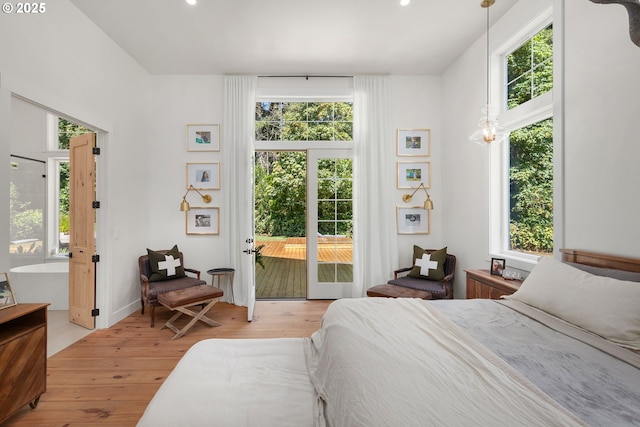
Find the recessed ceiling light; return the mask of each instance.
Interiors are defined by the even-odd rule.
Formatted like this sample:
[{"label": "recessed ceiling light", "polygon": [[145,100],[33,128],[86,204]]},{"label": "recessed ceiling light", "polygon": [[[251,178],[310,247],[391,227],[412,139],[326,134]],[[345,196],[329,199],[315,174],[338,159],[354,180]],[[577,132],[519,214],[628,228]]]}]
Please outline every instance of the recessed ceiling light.
[{"label": "recessed ceiling light", "polygon": [[411,0],[400,0],[400,5],[403,6],[407,6],[409,4]]},{"label": "recessed ceiling light", "polygon": [[[186,2],[190,5],[195,5],[197,2],[197,0],[186,0]],[[402,0],[405,1],[407,0]]]}]

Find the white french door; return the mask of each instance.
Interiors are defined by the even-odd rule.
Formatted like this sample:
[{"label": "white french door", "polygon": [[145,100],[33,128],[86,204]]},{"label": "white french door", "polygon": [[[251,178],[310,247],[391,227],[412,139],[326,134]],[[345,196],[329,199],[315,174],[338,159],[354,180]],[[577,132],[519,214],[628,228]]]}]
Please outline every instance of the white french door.
[{"label": "white french door", "polygon": [[308,278],[307,299],[335,299],[352,296],[353,274],[353,175],[352,151],[339,149],[313,149],[308,151],[307,160],[307,264]]},{"label": "white french door", "polygon": [[242,257],[242,264],[243,272],[247,272],[243,276],[247,292],[247,319],[250,323],[253,319],[256,300],[255,267],[255,243],[254,239],[255,231],[255,219],[254,215],[255,207],[255,199],[254,178],[255,174],[254,167],[254,160],[255,152],[252,148],[251,155],[248,159],[247,169],[250,173],[245,187],[249,195],[249,199],[237,218],[244,218],[245,232],[246,230],[245,248],[242,252],[246,255]]}]

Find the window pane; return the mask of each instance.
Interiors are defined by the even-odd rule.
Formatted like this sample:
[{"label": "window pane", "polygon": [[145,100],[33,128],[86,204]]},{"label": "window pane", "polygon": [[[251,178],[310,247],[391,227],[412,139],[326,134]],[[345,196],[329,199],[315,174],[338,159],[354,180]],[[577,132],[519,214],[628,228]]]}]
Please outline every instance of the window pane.
[{"label": "window pane", "polygon": [[282,118],[281,103],[277,102],[257,102],[256,105],[256,114],[255,121],[275,121],[279,122]]},{"label": "window pane", "polygon": [[59,210],[58,214],[59,236],[57,254],[68,253],[69,245],[70,218],[69,191],[70,165],[68,161],[60,161],[58,164],[59,189],[58,196],[58,206]]},{"label": "window pane", "polygon": [[507,67],[507,108],[511,109],[527,101],[552,89],[553,81],[553,48],[552,39],[553,33],[551,24],[524,43],[506,57]]},{"label": "window pane", "polygon": [[20,158],[12,158],[10,165],[10,181],[9,185],[10,193],[9,203],[10,225],[10,235],[9,252],[12,266],[31,264],[44,262],[44,220],[46,188],[44,176],[46,172],[42,162]]},{"label": "window pane", "polygon": [[69,150],[69,140],[72,138],[82,134],[91,132],[93,131],[82,126],[71,122],[63,118],[58,118],[58,150]]},{"label": "window pane", "polygon": [[335,218],[336,208],[336,201],[318,201],[318,217],[319,221],[323,221],[332,220]]},{"label": "window pane", "polygon": [[351,141],[353,132],[353,104],[346,102],[256,102],[256,141]]},{"label": "window pane", "polygon": [[308,133],[308,128],[306,122],[287,122],[285,121],[283,125],[282,132],[282,140],[289,141],[305,141],[309,139],[307,137]]},{"label": "window pane", "polygon": [[352,249],[353,223],[352,178],[352,160],[336,158],[337,159],[319,159],[317,164],[318,170],[319,191],[318,198],[318,231],[319,235],[318,250],[319,261],[318,266],[318,282],[351,282],[353,278],[352,251],[344,248]]},{"label": "window pane", "polygon": [[261,141],[272,141],[281,139],[281,126],[279,122],[269,122],[265,121],[263,122],[256,122],[256,140]]},{"label": "window pane", "polygon": [[551,25],[541,31],[534,36],[532,41],[533,53],[533,66],[537,66],[542,63],[551,60],[553,56],[553,42],[552,38],[553,34],[552,27]]},{"label": "window pane", "polygon": [[334,140],[334,127],[332,123],[318,122],[309,122],[308,125],[308,139],[314,141],[329,141]]},{"label": "window pane", "polygon": [[516,251],[535,254],[548,254],[553,252],[553,120],[547,119],[513,131],[510,135],[509,147],[510,157],[509,177],[510,189],[509,249]]},{"label": "window pane", "polygon": [[553,63],[550,59],[546,61],[534,69],[533,78],[533,97],[543,94],[547,92],[553,88]]},{"label": "window pane", "polygon": [[517,79],[512,82],[508,85],[508,108],[510,109],[519,105],[531,99],[531,93],[532,81],[531,77],[532,73],[525,73]]}]

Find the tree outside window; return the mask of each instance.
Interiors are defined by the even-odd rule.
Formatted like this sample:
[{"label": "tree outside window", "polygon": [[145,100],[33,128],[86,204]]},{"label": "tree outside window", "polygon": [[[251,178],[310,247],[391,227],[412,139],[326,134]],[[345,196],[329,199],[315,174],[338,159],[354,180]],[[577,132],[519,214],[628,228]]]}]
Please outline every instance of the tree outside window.
[{"label": "tree outside window", "polygon": [[[527,125],[511,129],[509,137],[508,162],[508,213],[502,220],[508,223],[508,235],[505,250],[538,255],[552,254],[554,245],[553,238],[554,223],[553,218],[553,118],[548,112],[538,116],[528,117]],[[523,122],[525,115],[524,108],[529,101],[553,89],[553,26],[548,25],[506,56],[507,81],[505,87],[507,109],[512,111],[513,122]]]}]

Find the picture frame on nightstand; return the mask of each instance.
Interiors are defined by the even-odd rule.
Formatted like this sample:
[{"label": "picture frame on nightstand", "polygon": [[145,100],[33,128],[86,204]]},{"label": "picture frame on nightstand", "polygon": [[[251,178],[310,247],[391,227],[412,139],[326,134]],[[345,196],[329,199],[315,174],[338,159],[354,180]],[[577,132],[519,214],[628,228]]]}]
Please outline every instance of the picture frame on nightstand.
[{"label": "picture frame on nightstand", "polygon": [[506,267],[506,260],[504,259],[497,258],[493,258],[491,259],[491,263],[490,274],[498,276],[502,276],[503,272]]}]

